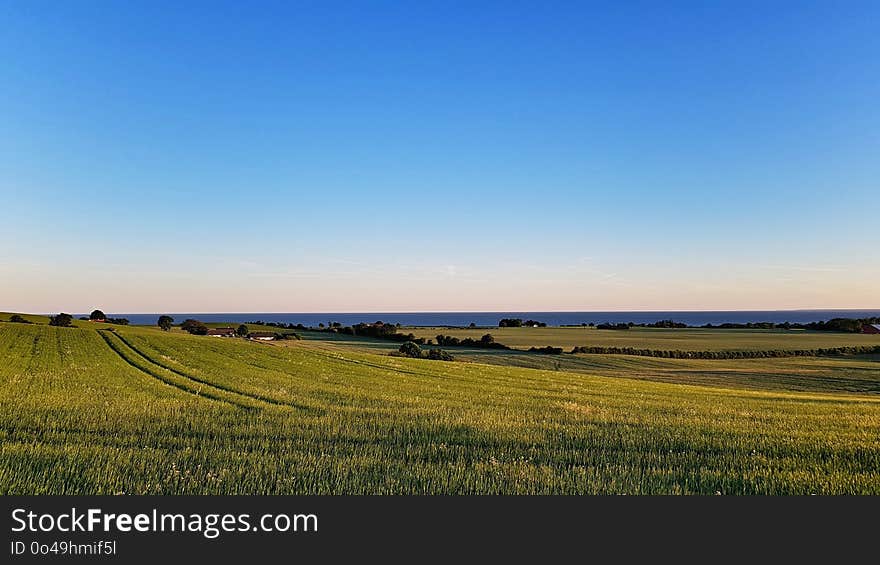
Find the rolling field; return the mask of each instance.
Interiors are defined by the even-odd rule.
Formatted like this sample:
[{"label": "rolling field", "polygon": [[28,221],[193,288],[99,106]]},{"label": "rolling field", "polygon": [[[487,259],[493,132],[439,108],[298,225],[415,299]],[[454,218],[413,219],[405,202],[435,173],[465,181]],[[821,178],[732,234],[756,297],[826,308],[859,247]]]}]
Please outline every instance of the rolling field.
[{"label": "rolling field", "polygon": [[520,349],[547,346],[563,347],[567,351],[576,346],[630,347],[661,350],[718,351],[805,349],[869,345],[880,345],[880,335],[851,334],[795,330],[676,329],[632,328],[628,330],[600,330],[593,328],[548,327],[544,328],[495,328],[485,329],[401,328],[401,332],[432,339],[439,334],[479,340],[482,335],[490,332],[498,343]]},{"label": "rolling field", "polygon": [[[593,376],[604,376],[716,387],[787,391],[880,394],[880,355],[850,355],[846,356],[703,360],[699,359],[672,359],[612,354],[544,355],[518,350],[491,350],[468,347],[446,347],[457,361],[587,374]],[[302,332],[311,343],[320,345],[332,350],[352,350],[366,353],[387,354],[397,348],[397,344],[384,340],[316,332]]]},{"label": "rolling field", "polygon": [[0,494],[158,493],[163,494],[364,494],[567,493],[880,494],[880,401],[870,394],[803,393],[685,385],[556,370],[387,357],[334,344],[304,340],[279,345],[185,335],[135,327],[117,328],[115,334],[90,327],[68,328],[0,323]]}]

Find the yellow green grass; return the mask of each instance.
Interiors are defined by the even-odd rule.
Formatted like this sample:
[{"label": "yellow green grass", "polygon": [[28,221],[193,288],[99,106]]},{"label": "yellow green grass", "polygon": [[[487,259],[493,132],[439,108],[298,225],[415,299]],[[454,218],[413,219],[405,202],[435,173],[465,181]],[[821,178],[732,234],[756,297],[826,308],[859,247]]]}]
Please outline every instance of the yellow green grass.
[{"label": "yellow green grass", "polygon": [[117,328],[118,337],[91,327],[68,328],[0,323],[0,494],[156,493],[161,494],[621,493],[836,494],[880,493],[880,403],[870,395],[762,391],[676,384],[520,367],[393,358],[320,342],[303,341],[273,345],[186,335],[136,327]]},{"label": "yellow green grass", "polygon": [[[521,350],[493,350],[465,347],[446,347],[447,351],[454,354],[456,361],[579,373],[595,376],[605,376],[707,386],[764,390],[880,394],[880,355],[851,355],[847,356],[704,360],[700,359],[673,359],[624,355],[577,354],[547,355],[531,353]],[[396,349],[398,344],[384,340],[317,332],[303,332],[303,336],[311,343],[330,349],[359,351],[367,353],[387,354]]]},{"label": "yellow green grass", "polygon": [[460,338],[471,338],[479,340],[482,335],[490,332],[496,341],[515,348],[523,348],[549,346],[563,347],[568,351],[577,346],[631,347],[647,349],[696,351],[791,350],[869,345],[880,345],[880,335],[854,334],[797,330],[761,330],[679,329],[635,328],[627,330],[603,330],[587,327],[566,328],[552,327],[548,328],[496,328],[484,329],[410,328],[400,329],[405,333],[412,333],[417,337],[432,339],[439,334],[449,335]]}]

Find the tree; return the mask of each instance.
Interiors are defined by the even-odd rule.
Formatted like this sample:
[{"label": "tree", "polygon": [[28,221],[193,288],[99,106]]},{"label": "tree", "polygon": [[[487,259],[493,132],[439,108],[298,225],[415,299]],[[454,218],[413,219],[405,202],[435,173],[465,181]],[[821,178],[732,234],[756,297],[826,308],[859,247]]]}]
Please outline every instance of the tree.
[{"label": "tree", "polygon": [[237,336],[241,337],[245,337],[250,332],[245,324],[240,324],[237,328],[235,332]]},{"label": "tree", "polygon": [[196,335],[206,335],[208,330],[207,326],[199,320],[191,319],[186,319],[181,325],[181,329],[191,334]]},{"label": "tree", "polygon": [[92,311],[90,315],[89,316],[89,320],[94,321],[102,321],[106,320],[106,315],[101,310],[97,309],[93,311]]},{"label": "tree", "polygon": [[69,327],[74,318],[70,314],[64,313],[60,313],[55,316],[50,316],[49,326],[65,327]]},{"label": "tree", "polygon": [[476,328],[477,327],[475,323],[473,322],[471,322],[468,327],[472,329]]},{"label": "tree", "polygon": [[174,319],[167,315],[163,315],[158,318],[157,325],[164,331],[168,331],[171,329]]},{"label": "tree", "polygon": [[12,314],[9,321],[13,323],[23,323],[28,324],[33,323],[28,320],[17,314]]},{"label": "tree", "polygon": [[481,337],[480,343],[484,344],[490,344],[495,342],[495,341],[494,337],[490,334],[486,334]]},{"label": "tree", "polygon": [[411,341],[407,341],[400,346],[399,352],[408,357],[417,358],[422,358],[422,351],[420,347],[415,343]]}]

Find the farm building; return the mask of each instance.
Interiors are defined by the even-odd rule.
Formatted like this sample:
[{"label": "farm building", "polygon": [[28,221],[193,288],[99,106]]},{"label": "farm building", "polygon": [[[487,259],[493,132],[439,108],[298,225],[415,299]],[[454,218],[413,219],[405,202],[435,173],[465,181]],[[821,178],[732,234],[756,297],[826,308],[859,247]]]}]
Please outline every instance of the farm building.
[{"label": "farm building", "polygon": [[216,337],[234,337],[235,333],[234,329],[230,327],[223,328],[209,328],[206,335]]},{"label": "farm building", "polygon": [[862,329],[862,333],[869,334],[880,334],[880,324],[865,324]]},{"label": "farm building", "polygon": [[251,339],[265,341],[274,340],[276,335],[272,332],[252,332],[248,334],[248,338]]}]

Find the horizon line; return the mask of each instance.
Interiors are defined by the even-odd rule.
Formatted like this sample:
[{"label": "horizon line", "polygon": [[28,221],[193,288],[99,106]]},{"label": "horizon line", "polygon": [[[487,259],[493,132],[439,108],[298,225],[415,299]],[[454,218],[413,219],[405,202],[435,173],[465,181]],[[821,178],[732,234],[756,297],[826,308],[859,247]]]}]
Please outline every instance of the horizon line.
[{"label": "horizon line", "polygon": [[[673,309],[663,310],[649,309],[641,310],[637,309],[595,310],[450,310],[432,310],[380,311],[376,310],[366,311],[230,311],[155,311],[129,312],[121,310],[109,312],[116,314],[144,315],[153,314],[264,314],[303,314],[307,315],[328,314],[489,314],[534,313],[561,314],[572,313],[699,313],[722,312],[816,312],[839,311],[880,311],[880,307],[861,307],[857,308],[794,308],[772,309],[761,308],[725,309]],[[55,312],[30,312],[7,310],[8,313],[17,313],[37,315],[49,315]],[[84,312],[73,312],[74,315],[89,314]]]}]

